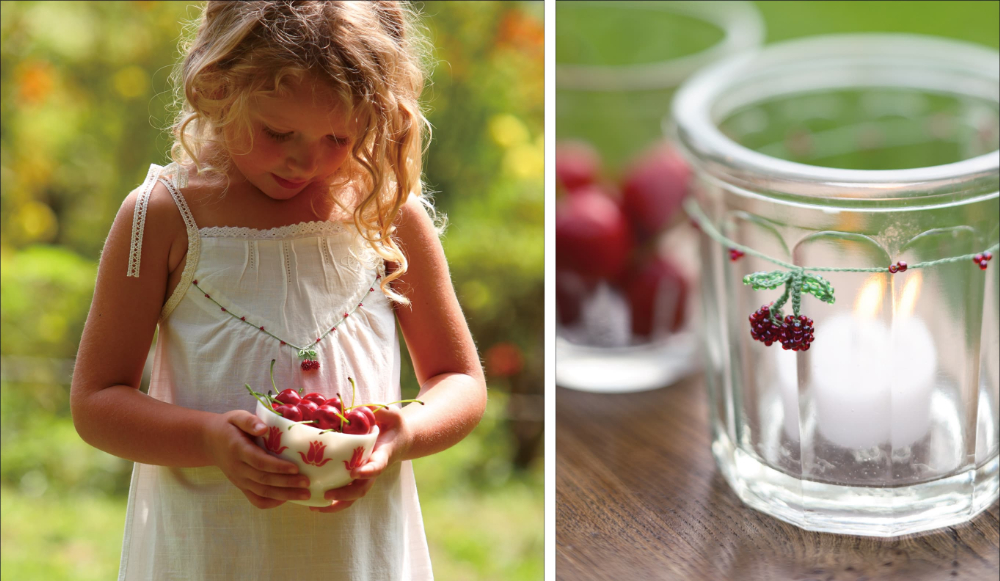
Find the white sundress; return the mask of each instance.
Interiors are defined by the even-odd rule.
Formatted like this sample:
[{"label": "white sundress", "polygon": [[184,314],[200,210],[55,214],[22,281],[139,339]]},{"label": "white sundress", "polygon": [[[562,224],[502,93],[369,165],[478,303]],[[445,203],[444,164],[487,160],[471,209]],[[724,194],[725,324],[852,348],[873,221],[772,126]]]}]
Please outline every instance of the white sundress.
[{"label": "white sundress", "polygon": [[[149,396],[187,408],[220,413],[236,409],[254,410],[256,403],[243,386],[247,382],[259,392],[270,390],[269,363],[276,358],[275,380],[279,388],[294,387],[329,395],[350,393],[349,375],[357,380],[359,402],[383,402],[399,400],[400,351],[392,305],[378,288],[384,265],[353,228],[330,222],[310,222],[268,230],[222,227],[198,229],[179,188],[184,187],[184,171],[175,164],[151,167],[137,201],[128,276],[139,276],[142,234],[149,195],[158,179],[168,188],[187,226],[188,251],[181,281],[160,314]],[[175,468],[136,463],[132,474],[119,575],[119,580],[320,580],[425,581],[433,578],[411,463],[407,460],[383,472],[366,496],[338,514],[321,514],[291,502],[269,510],[256,509],[217,467]],[[314,349],[320,368],[303,371],[296,346],[307,346],[320,338]]]}]

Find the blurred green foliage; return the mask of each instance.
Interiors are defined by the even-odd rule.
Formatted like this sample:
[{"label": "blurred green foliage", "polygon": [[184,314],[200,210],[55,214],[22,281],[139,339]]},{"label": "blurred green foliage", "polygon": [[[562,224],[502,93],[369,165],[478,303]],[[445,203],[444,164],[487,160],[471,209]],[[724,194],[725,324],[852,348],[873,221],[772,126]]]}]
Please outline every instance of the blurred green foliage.
[{"label": "blurred green foliage", "polygon": [[[0,211],[2,403],[2,570],[4,579],[108,579],[117,569],[131,463],[96,450],[79,440],[69,415],[68,394],[72,363],[92,296],[97,263],[109,227],[125,195],[140,183],[150,163],[167,163],[173,94],[167,81],[186,22],[198,16],[201,5],[187,2],[2,2],[0,112]],[[543,280],[543,6],[539,3],[509,2],[414,2],[433,47],[432,74],[423,97],[434,132],[425,164],[426,182],[449,225],[443,240],[457,292],[487,368],[491,398],[486,417],[470,437],[448,451],[414,463],[437,579],[540,579],[543,575],[543,470],[541,461]],[[403,362],[404,392],[417,391],[410,363]],[[537,415],[510,414],[509,407],[523,408],[525,401],[537,406]]]},{"label": "blurred green foliage", "polygon": [[[765,44],[814,35],[875,32],[921,34],[947,37],[994,48],[1000,47],[1000,3],[993,1],[858,2],[826,1],[765,1],[754,3],[765,20]],[[557,3],[556,61],[560,64],[612,66],[673,60],[714,45],[723,35],[721,29],[696,19],[657,9],[654,2],[620,2],[611,10],[594,2],[564,0]],[[668,85],[657,89],[627,90],[606,87],[600,91],[559,89],[556,96],[557,138],[587,140],[601,152],[608,177],[615,177],[643,148],[663,135],[661,121],[668,112],[676,87]],[[914,152],[899,150],[896,157],[912,157]],[[725,13],[724,3],[715,2],[715,9]]]}]

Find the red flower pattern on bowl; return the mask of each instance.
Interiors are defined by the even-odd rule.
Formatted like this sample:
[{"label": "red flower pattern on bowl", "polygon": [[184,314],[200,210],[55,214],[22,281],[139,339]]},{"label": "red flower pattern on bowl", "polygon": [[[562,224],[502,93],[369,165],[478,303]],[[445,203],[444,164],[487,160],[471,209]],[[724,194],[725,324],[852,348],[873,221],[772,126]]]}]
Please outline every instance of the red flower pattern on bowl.
[{"label": "red flower pattern on bowl", "polygon": [[363,446],[359,446],[354,450],[350,461],[346,460],[343,461],[346,469],[348,470],[352,470],[362,465],[363,464],[364,448]]},{"label": "red flower pattern on bowl", "polygon": [[323,458],[326,446],[317,440],[310,443],[310,445],[307,456],[300,451],[298,452],[304,462],[318,467],[322,466],[331,460],[330,458]]},{"label": "red flower pattern on bowl", "polygon": [[264,442],[265,449],[275,454],[279,454],[285,450],[288,446],[281,446],[281,436],[282,436],[280,428],[276,426],[271,426],[268,431],[268,435]]}]

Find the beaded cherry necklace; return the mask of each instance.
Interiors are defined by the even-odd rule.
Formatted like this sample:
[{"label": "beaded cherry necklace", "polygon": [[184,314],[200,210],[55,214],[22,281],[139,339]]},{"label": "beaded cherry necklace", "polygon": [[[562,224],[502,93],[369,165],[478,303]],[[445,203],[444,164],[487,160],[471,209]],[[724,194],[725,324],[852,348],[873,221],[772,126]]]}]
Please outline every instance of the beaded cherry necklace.
[{"label": "beaded cherry necklace", "polygon": [[378,274],[367,292],[357,304],[348,311],[345,311],[342,318],[328,330],[311,343],[305,346],[298,346],[273,334],[263,326],[247,320],[245,315],[236,314],[219,303],[207,292],[198,285],[198,280],[192,281],[192,285],[203,293],[205,297],[220,307],[221,311],[227,314],[234,320],[249,326],[278,341],[280,345],[295,349],[301,361],[301,368],[306,371],[319,369],[320,365],[314,347],[330,334],[337,331],[338,327],[363,305],[364,300],[375,291],[375,286],[382,276]]}]

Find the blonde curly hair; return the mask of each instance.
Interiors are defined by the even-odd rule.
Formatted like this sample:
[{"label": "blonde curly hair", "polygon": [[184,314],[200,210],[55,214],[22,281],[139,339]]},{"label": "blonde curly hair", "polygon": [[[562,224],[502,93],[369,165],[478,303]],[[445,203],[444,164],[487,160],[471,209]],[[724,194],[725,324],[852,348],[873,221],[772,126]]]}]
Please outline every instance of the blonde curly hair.
[{"label": "blonde curly hair", "polygon": [[[421,196],[422,149],[431,129],[421,110],[419,100],[425,77],[426,40],[415,29],[415,16],[409,7],[399,2],[250,1],[208,1],[201,16],[193,39],[182,46],[183,59],[174,70],[173,78],[179,110],[172,127],[174,140],[170,157],[180,165],[193,165],[199,173],[227,188],[231,159],[224,144],[226,132],[251,138],[250,105],[257,96],[282,95],[291,80],[318,79],[338,96],[359,127],[349,160],[344,165],[342,182],[331,184],[332,200],[352,216],[358,231],[377,254],[397,266],[381,281],[382,292],[399,303],[409,302],[388,285],[407,270],[406,257],[393,238],[395,220],[410,194]],[[342,195],[345,184],[352,187],[357,197],[349,208],[333,191],[335,187]]]}]

